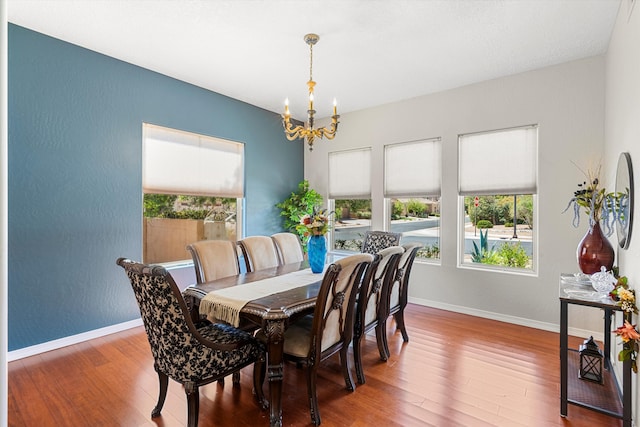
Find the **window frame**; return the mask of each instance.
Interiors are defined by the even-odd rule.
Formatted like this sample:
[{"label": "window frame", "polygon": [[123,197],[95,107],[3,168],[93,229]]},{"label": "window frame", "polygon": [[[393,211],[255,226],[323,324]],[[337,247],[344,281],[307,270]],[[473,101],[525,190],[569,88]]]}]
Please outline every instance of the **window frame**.
[{"label": "window frame", "polygon": [[[511,274],[531,276],[537,276],[539,269],[539,254],[538,249],[539,245],[538,204],[539,157],[538,153],[539,141],[539,126],[535,124],[480,132],[463,134],[458,134],[458,191],[457,224],[457,267],[463,269],[467,269],[479,271],[487,271]],[[461,155],[460,141],[461,137],[476,135],[484,135],[492,133],[506,132],[520,129],[535,129],[536,133],[534,147],[535,156],[533,169],[535,174],[535,192],[529,193],[516,193],[515,196],[527,195],[531,195],[533,208],[532,219],[533,228],[532,232],[531,253],[532,259],[531,268],[521,268],[471,262],[465,262],[465,246],[466,241],[465,224],[465,197],[473,196],[474,194],[461,191],[460,186],[461,175],[462,173],[460,162]],[[499,190],[485,191],[480,190],[474,195],[481,196],[515,195],[512,193],[506,193]]]},{"label": "window frame", "polygon": [[[245,234],[244,224],[245,200],[244,196],[245,188],[245,144],[237,141],[157,125],[143,122],[142,127],[142,172],[141,187],[143,198],[145,194],[165,194],[181,196],[207,196],[205,197],[236,199],[235,221],[236,225],[235,241],[242,239]],[[224,153],[236,152],[240,157],[238,164],[241,170],[234,173],[234,179],[239,179],[239,184],[234,186],[230,193],[224,190],[224,194],[218,194],[199,191],[191,192],[187,189],[182,188],[166,190],[157,187],[150,189],[145,188],[146,177],[145,172],[145,165],[148,160],[145,152],[146,146],[150,141],[146,139],[149,133],[156,134],[167,139],[171,143],[180,144],[183,140],[185,145],[190,146],[193,153],[199,149],[192,150],[194,146],[201,146],[201,150],[215,150],[214,146],[221,146]],[[192,263],[192,258],[160,262],[159,264],[169,267],[179,265],[184,265]],[[141,201],[143,230],[145,226],[144,201]],[[143,232],[142,241],[143,250],[146,244],[146,233]],[[201,175],[193,174],[193,179],[200,179]],[[171,135],[175,135],[177,139],[170,139]],[[197,156],[199,161],[201,156]]]},{"label": "window frame", "polygon": [[[383,222],[385,231],[391,231],[391,215],[393,211],[392,200],[402,198],[433,198],[437,197],[441,212],[442,188],[442,137],[432,137],[414,140],[387,144],[383,145],[383,190],[384,206],[383,210],[384,220]],[[429,177],[430,179],[425,180],[426,186],[421,186],[408,184],[404,184],[404,188],[400,189],[396,181],[392,192],[389,188],[388,172],[392,165],[389,161],[388,153],[395,148],[401,149],[411,146],[416,146],[423,143],[423,148],[418,146],[417,151],[425,150],[431,154],[435,154],[435,158],[428,159],[431,163],[420,165],[420,168],[425,168],[431,170],[435,170],[437,173]],[[437,258],[425,258],[416,256],[416,261],[432,264],[441,265],[441,255]],[[437,244],[439,249],[442,247],[441,242],[442,233],[441,232],[441,215],[438,218],[438,235]],[[413,187],[407,190],[407,186]],[[413,169],[409,168],[409,173]]]}]

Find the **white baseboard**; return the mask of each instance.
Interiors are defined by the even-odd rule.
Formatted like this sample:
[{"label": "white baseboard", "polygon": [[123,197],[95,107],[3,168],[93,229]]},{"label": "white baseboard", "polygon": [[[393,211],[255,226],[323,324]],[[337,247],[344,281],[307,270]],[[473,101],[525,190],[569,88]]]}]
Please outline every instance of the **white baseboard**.
[{"label": "white baseboard", "polygon": [[[415,304],[445,310],[495,320],[548,331],[559,333],[559,324],[540,322],[529,319],[480,310],[423,299],[409,297],[408,301]],[[569,328],[568,333],[572,336],[585,337],[592,336],[597,340],[602,341],[604,336],[602,331],[590,331],[574,328]]]},{"label": "white baseboard", "polygon": [[11,351],[7,353],[7,361],[9,362],[32,356],[82,342],[108,335],[143,325],[141,319],[134,320],[114,325],[59,339],[40,344]]},{"label": "white baseboard", "polygon": [[[50,351],[129,329],[143,325],[141,319],[138,319],[110,326],[28,347],[8,352],[7,357],[8,362]],[[454,305],[428,300],[417,298],[409,298],[409,302],[420,305],[485,318],[519,325],[554,332],[559,332],[559,328],[558,324],[539,322],[528,319]],[[592,336],[597,340],[603,341],[603,332],[591,331],[573,328],[569,328],[569,334],[575,336]]]}]

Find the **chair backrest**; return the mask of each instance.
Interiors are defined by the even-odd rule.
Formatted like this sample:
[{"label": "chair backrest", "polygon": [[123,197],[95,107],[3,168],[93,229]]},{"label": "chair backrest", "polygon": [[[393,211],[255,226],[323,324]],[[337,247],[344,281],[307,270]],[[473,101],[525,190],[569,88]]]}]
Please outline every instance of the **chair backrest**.
[{"label": "chair backrest", "polygon": [[380,231],[366,231],[361,251],[363,253],[376,254],[383,249],[393,246],[398,246],[400,243],[401,233]]},{"label": "chair backrest", "polygon": [[407,304],[407,298],[409,279],[412,266],[418,251],[423,245],[416,242],[411,242],[402,246],[405,250],[400,258],[397,269],[395,280],[392,281],[387,296],[389,309],[392,313],[396,311]]},{"label": "chair backrest", "polygon": [[275,242],[278,252],[281,265],[296,263],[300,262],[304,260],[304,256],[300,240],[296,234],[287,232],[273,234],[271,237]]},{"label": "chair backrest", "polygon": [[236,275],[240,274],[239,264],[235,242],[223,240],[203,240],[187,245],[187,250],[191,253],[194,264],[196,276],[196,280],[198,284],[224,277]]},{"label": "chair backrest", "polygon": [[382,250],[376,255],[377,261],[377,265],[372,264],[360,288],[359,293],[357,309],[357,320],[360,331],[364,331],[368,326],[374,324],[378,319],[382,317],[386,318],[385,313],[381,312],[380,308],[384,302],[382,292],[385,287],[389,287],[391,282],[396,278],[396,274],[399,261],[404,252],[404,248],[397,246],[392,246]]},{"label": "chair backrest", "polygon": [[211,344],[207,345],[203,344],[197,331],[188,314],[188,310],[179,290],[170,274],[163,266],[142,264],[121,257],[117,262],[126,272],[136,297],[155,363],[156,369],[177,381],[181,382],[193,380],[194,372],[197,368],[197,362],[204,357],[210,359],[206,363],[213,365],[218,358],[224,364],[224,356],[216,354],[214,350],[233,350],[237,345],[219,344],[217,349],[212,349]]},{"label": "chair backrest", "polygon": [[250,236],[238,241],[244,256],[247,272],[276,267],[279,266],[279,260],[277,250],[273,239],[269,236]]},{"label": "chair backrest", "polygon": [[334,353],[344,347],[348,347],[353,335],[354,310],[357,288],[367,268],[373,260],[373,256],[369,254],[355,254],[337,261],[329,266],[326,271],[317,297],[311,333],[311,342],[309,358],[313,358],[317,362]]}]

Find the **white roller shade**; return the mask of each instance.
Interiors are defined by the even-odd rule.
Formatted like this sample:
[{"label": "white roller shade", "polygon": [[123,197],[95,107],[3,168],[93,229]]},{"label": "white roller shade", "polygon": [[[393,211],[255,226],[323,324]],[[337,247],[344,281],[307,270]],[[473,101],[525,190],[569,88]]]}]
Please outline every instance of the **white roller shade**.
[{"label": "white roller shade", "polygon": [[231,141],[152,125],[144,124],[143,131],[143,191],[147,193],[168,194],[180,194],[237,198],[243,197],[244,187],[244,144]]},{"label": "white roller shade", "polygon": [[441,195],[441,143],[439,138],[395,144],[385,146],[384,157],[384,197],[437,196]]},{"label": "white roller shade", "polygon": [[367,199],[371,198],[371,148],[353,150],[329,153],[329,199]]},{"label": "white roller shade", "polygon": [[537,126],[518,128],[459,136],[459,195],[465,195],[502,194],[506,195],[519,194],[535,194],[537,190]]}]

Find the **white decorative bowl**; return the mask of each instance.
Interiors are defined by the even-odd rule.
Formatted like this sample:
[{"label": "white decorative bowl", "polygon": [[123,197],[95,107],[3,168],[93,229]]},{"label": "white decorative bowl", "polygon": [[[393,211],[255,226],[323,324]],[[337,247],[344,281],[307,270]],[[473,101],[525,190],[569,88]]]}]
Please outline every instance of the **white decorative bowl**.
[{"label": "white decorative bowl", "polygon": [[590,278],[592,286],[597,292],[607,294],[613,290],[617,281],[611,272],[606,272],[606,267],[602,266],[600,272],[592,274]]}]

